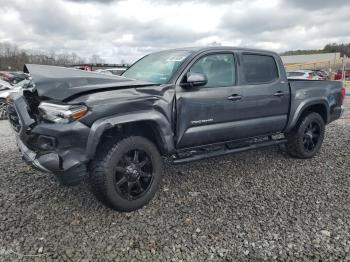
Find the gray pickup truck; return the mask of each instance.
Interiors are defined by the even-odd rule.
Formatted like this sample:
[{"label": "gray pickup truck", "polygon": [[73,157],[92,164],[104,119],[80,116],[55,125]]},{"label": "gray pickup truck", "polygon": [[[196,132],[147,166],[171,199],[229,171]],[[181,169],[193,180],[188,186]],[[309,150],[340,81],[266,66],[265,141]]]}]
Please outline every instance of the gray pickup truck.
[{"label": "gray pickup truck", "polygon": [[175,164],[182,163],[280,144],[284,144],[290,156],[301,158],[312,158],[320,149],[325,133],[325,125],[339,118],[342,113],[342,104],[346,93],[340,81],[288,81],[281,59],[276,53],[260,50],[225,47],[185,48],[158,52],[143,57],[128,69],[121,77],[52,66],[26,65],[24,70],[30,74],[33,81],[20,92],[8,98],[7,113],[16,135],[19,148],[24,159],[40,170],[53,173],[64,185],[74,185],[87,178],[97,198],[110,207],[122,211],[131,211],[142,207],[152,199],[161,181],[163,157]]}]

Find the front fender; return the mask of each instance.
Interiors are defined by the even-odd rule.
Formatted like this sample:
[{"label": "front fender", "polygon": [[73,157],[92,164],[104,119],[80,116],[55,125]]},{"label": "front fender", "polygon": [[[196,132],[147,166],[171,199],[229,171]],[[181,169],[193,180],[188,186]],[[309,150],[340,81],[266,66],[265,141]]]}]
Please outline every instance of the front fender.
[{"label": "front fender", "polygon": [[91,128],[90,133],[88,139],[86,151],[88,159],[93,159],[95,155],[97,147],[104,132],[109,129],[118,125],[143,121],[149,121],[153,122],[156,126],[161,136],[163,147],[164,152],[168,154],[172,153],[174,151],[175,147],[174,148],[173,133],[171,127],[171,123],[167,119],[167,118],[158,112],[152,110],[146,111],[140,111],[132,113],[123,114],[106,117],[99,120],[95,121]]}]

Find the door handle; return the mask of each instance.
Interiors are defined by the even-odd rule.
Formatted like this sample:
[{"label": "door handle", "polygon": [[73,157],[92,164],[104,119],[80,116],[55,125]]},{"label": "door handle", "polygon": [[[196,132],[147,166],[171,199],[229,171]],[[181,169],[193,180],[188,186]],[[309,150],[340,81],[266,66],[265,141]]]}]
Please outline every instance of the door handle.
[{"label": "door handle", "polygon": [[237,101],[242,99],[242,96],[237,94],[234,94],[230,96],[226,99],[233,101]]},{"label": "door handle", "polygon": [[285,95],[286,94],[281,91],[277,91],[273,96],[277,97],[281,97]]}]

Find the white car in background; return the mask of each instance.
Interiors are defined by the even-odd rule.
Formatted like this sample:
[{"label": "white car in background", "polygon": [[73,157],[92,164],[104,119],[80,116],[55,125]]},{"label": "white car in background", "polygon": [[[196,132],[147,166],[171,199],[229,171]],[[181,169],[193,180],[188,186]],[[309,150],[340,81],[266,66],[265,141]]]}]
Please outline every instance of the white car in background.
[{"label": "white car in background", "polygon": [[321,79],[315,71],[309,70],[294,70],[296,71],[291,71],[287,72],[287,78],[290,79],[310,80],[321,80]]},{"label": "white car in background", "polygon": [[12,87],[12,85],[8,82],[1,79],[0,80],[0,91],[7,90],[7,89],[11,89]]},{"label": "white car in background", "polygon": [[119,68],[113,68],[99,69],[95,70],[95,72],[100,73],[112,75],[121,75],[125,72],[127,68],[121,67],[117,67]]},{"label": "white car in background", "polygon": [[9,83],[0,79],[0,120],[2,120],[7,119],[6,110],[6,99],[11,93],[15,93],[19,92],[22,87],[26,82],[27,84],[29,80],[24,80],[14,85],[12,85]]}]

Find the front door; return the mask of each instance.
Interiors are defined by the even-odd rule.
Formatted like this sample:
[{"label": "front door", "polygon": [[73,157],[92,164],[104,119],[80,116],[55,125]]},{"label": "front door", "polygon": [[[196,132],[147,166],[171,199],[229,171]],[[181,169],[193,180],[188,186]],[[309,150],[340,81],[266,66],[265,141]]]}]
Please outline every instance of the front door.
[{"label": "front door", "polygon": [[234,130],[232,128],[232,124],[239,119],[239,112],[242,105],[242,92],[241,87],[237,86],[237,81],[236,62],[235,55],[231,52],[225,52],[221,53],[211,53],[203,55],[193,62],[187,71],[204,74],[207,76],[208,83],[204,86],[193,88],[188,90],[178,86],[176,92],[177,124],[176,128],[177,146],[179,148],[190,147],[217,142],[228,140],[232,139]]}]

